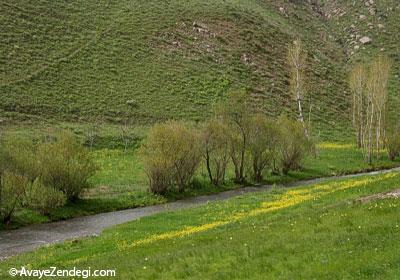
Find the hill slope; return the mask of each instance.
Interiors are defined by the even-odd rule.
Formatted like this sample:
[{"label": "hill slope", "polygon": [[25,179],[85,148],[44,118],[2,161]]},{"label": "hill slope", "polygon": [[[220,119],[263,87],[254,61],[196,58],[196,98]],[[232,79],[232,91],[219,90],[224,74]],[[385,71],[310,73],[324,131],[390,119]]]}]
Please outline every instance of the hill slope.
[{"label": "hill slope", "polygon": [[[169,118],[181,118],[193,120],[201,120],[210,114],[214,102],[223,98],[228,91],[238,88],[246,88],[254,101],[254,107],[271,115],[278,115],[284,112],[293,113],[295,107],[288,91],[288,71],[286,63],[286,47],[294,38],[299,37],[307,44],[309,69],[307,75],[309,87],[306,99],[312,102],[312,119],[319,129],[345,131],[348,124],[349,108],[346,74],[346,63],[349,57],[342,39],[344,33],[335,16],[328,18],[325,13],[329,13],[333,2],[315,1],[218,0],[214,1],[190,0],[118,1],[111,3],[107,1],[37,1],[32,0],[18,3],[0,2],[2,9],[1,19],[2,33],[0,61],[0,115],[11,120],[34,120],[122,122],[126,119],[141,124]],[[333,1],[335,5],[349,10],[349,16],[355,13],[357,7],[347,7],[346,1]],[[397,48],[398,44],[394,38],[385,38],[393,43],[392,47]]]}]

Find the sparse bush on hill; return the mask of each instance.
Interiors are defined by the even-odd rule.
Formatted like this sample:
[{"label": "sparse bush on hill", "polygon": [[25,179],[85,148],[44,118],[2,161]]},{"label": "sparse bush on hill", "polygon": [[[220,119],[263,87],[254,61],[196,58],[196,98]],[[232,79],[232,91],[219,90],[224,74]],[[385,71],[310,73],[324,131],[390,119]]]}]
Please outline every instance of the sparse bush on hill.
[{"label": "sparse bush on hill", "polygon": [[39,145],[37,153],[38,162],[40,169],[40,177],[44,185],[53,187],[63,192],[69,201],[77,199],[84,188],[90,187],[88,180],[94,173],[96,171],[96,167],[91,158],[88,152],[76,139],[71,133],[64,132],[60,134],[55,142],[50,142]]},{"label": "sparse bush on hill", "polygon": [[217,186],[224,182],[226,170],[227,165],[229,161],[230,144],[229,137],[230,131],[228,125],[219,119],[212,119],[204,124],[202,131],[202,152],[205,162],[209,178],[212,183]]},{"label": "sparse bush on hill", "polygon": [[257,182],[261,182],[263,173],[268,167],[273,168],[274,162],[278,156],[280,142],[282,141],[280,136],[281,134],[276,122],[269,120],[266,116],[261,114],[257,114],[252,117],[250,122],[249,135],[249,147],[248,149],[251,160],[251,163],[253,179]]},{"label": "sparse bush on hill", "polygon": [[151,128],[146,143],[142,146],[141,151],[143,158],[145,171],[148,176],[150,184],[150,190],[156,193],[164,193],[175,184],[179,192],[182,192],[188,185],[193,177],[201,158],[201,153],[199,137],[196,131],[182,122],[174,121],[169,121],[162,124],[157,124]]}]

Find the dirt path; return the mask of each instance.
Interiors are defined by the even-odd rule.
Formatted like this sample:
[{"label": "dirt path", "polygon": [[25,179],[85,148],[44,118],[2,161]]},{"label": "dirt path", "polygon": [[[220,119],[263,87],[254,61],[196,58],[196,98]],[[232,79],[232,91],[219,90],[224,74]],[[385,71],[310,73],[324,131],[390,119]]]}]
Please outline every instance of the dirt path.
[{"label": "dirt path", "polygon": [[[192,207],[205,204],[210,201],[219,201],[242,195],[246,193],[265,191],[269,190],[273,186],[269,185],[255,187],[247,187],[235,190],[227,191],[217,194],[195,197],[165,204],[125,210],[75,218],[69,220],[44,224],[33,225],[18,229],[9,231],[0,231],[0,260],[4,259],[17,254],[33,250],[41,246],[64,241],[69,239],[73,239],[96,235],[100,234],[105,228],[131,221],[144,217],[167,211]],[[286,187],[291,187],[303,185],[308,185],[331,179],[353,178],[365,175],[374,175],[392,172],[400,171],[400,167],[387,170],[340,176],[322,178],[296,182],[284,185]]]}]

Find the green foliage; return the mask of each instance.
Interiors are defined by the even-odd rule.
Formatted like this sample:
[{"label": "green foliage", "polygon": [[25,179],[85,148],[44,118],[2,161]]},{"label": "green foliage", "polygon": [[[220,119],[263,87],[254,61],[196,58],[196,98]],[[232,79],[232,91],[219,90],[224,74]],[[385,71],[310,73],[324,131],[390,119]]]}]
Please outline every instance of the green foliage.
[{"label": "green foliage", "polygon": [[5,171],[1,173],[0,180],[0,217],[5,225],[6,224],[10,223],[12,216],[17,209],[22,203],[23,198],[25,194],[26,189],[29,183],[29,181],[27,177],[21,174],[17,174],[9,171]]},{"label": "green foliage", "polygon": [[202,130],[202,151],[203,157],[205,161],[207,172],[210,180],[215,186],[219,186],[220,184],[224,183],[226,171],[227,166],[229,161],[230,143],[229,139],[230,129],[226,123],[219,119],[211,119],[204,124]]},{"label": "green foliage", "polygon": [[14,136],[10,136],[6,134],[0,141],[0,173],[8,171],[26,176],[28,179],[32,180],[37,177],[38,172],[38,168],[37,163],[35,157],[35,148],[33,144],[29,139],[25,139],[18,137]]},{"label": "green foliage", "polygon": [[263,173],[267,168],[274,169],[279,155],[279,147],[284,140],[282,139],[280,130],[276,122],[269,119],[264,115],[258,114],[251,118],[249,129],[249,145],[248,149],[251,160],[251,163],[253,179],[257,182],[261,182],[263,178]]},{"label": "green foliage", "polygon": [[285,175],[291,170],[297,170],[301,169],[303,161],[306,157],[313,149],[313,144],[311,140],[305,135],[303,125],[298,121],[291,120],[286,117],[281,117],[278,121],[278,125],[280,129],[281,135],[280,139],[281,161],[282,170]]},{"label": "green foliage", "polygon": [[35,144],[30,140],[24,140],[18,137],[14,137],[7,136],[1,141],[0,152],[0,178],[1,182],[0,189],[0,207],[1,216],[5,223],[9,223],[14,211],[22,207],[38,210],[43,214],[49,214],[51,210],[64,205],[67,199],[72,200],[77,198],[83,189],[89,187],[88,179],[93,175],[96,169],[89,154],[84,147],[80,145],[75,136],[66,132],[58,135],[58,139],[53,142],[47,142]]},{"label": "green foliage", "polygon": [[1,139],[0,146],[0,217],[3,223],[7,224],[10,223],[12,217],[15,211],[22,205],[24,196],[32,178],[34,178],[36,171],[33,155],[33,145],[28,141],[24,141],[14,138],[10,138],[6,137],[5,139]]},{"label": "green foliage", "polygon": [[169,121],[162,124],[157,124],[150,129],[147,139],[141,150],[144,160],[144,166],[150,182],[150,190],[155,193],[165,193],[172,185],[176,185],[180,193],[187,187],[194,175],[197,167],[200,161],[201,154],[199,137],[196,131],[184,123],[176,121]]},{"label": "green foliage", "polygon": [[400,154],[400,128],[397,128],[393,130],[395,131],[389,132],[386,138],[386,145],[389,159],[391,160],[395,160]]},{"label": "green foliage", "polygon": [[58,190],[51,186],[44,185],[38,177],[33,183],[29,184],[26,190],[25,199],[28,207],[39,211],[42,215],[49,215],[53,209],[55,209],[65,205],[66,201],[66,196],[62,191]]},{"label": "green foliage", "polygon": [[[14,215],[11,223],[7,228],[15,228],[35,223],[40,223],[67,219],[80,216],[157,204],[202,195],[217,193],[242,187],[231,180],[234,175],[233,165],[228,164],[225,184],[217,188],[209,182],[204,166],[200,165],[190,186],[183,194],[176,191],[168,191],[166,195],[161,196],[148,192],[148,179],[143,169],[143,164],[141,156],[137,150],[125,153],[121,149],[107,150],[91,150],[90,154],[99,169],[90,181],[94,188],[85,190],[78,201],[70,202],[63,206],[53,210],[46,216],[26,208],[18,208]],[[318,157],[310,156],[304,159],[303,170],[291,171],[287,174],[281,174],[277,172],[271,174],[265,173],[264,184],[282,184],[319,177],[342,175],[391,168],[399,166],[399,159],[392,161],[388,160],[386,152],[382,152],[381,158],[370,167],[363,159],[362,152],[353,145],[348,143],[339,143],[323,142],[318,145]],[[1,224],[0,230],[4,228]]]},{"label": "green foliage", "polygon": [[44,185],[50,186],[63,192],[70,201],[78,198],[83,189],[90,187],[89,178],[95,174],[96,167],[88,152],[77,140],[71,133],[64,132],[59,134],[56,141],[44,143],[39,145],[37,153],[38,161],[40,168],[40,178]]},{"label": "green foliage", "polygon": [[235,169],[235,181],[239,183],[244,183],[245,177],[246,151],[248,147],[249,130],[251,117],[251,110],[248,97],[247,92],[242,90],[243,91],[234,91],[230,92],[227,100],[218,104],[217,110],[217,114],[228,124],[230,129],[229,138],[230,156]]}]

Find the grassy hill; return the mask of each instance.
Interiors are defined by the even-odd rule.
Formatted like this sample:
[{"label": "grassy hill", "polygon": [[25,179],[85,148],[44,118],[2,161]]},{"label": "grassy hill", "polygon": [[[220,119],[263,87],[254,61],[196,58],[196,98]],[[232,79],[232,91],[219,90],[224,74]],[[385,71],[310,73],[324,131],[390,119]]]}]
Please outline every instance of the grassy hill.
[{"label": "grassy hill", "polygon": [[[305,108],[309,109],[308,102],[312,103],[312,121],[323,134],[338,132],[348,134],[349,106],[346,74],[347,62],[377,51],[382,43],[389,53],[398,60],[397,16],[398,6],[395,0],[380,1],[378,10],[386,27],[365,50],[359,49],[360,55],[350,55],[348,49],[351,45],[346,43],[347,26],[364,5],[364,1],[355,1],[355,7],[345,1],[219,0],[211,1],[197,0],[107,1],[31,1],[15,3],[0,1],[1,13],[2,39],[0,43],[0,117],[13,121],[52,121],[121,123],[129,119],[131,123],[146,124],[169,118],[200,120],[210,115],[214,103],[223,98],[231,89],[246,88],[251,96],[255,109],[274,116],[284,113],[293,114],[295,107],[288,91],[288,71],[286,63],[286,47],[294,38],[299,37],[305,42],[309,56],[307,73],[308,85]],[[393,92],[400,88],[398,80],[393,80],[390,87]],[[384,4],[394,9],[383,12]],[[348,11],[342,17],[337,9]],[[367,27],[358,21],[357,28]]]}]

